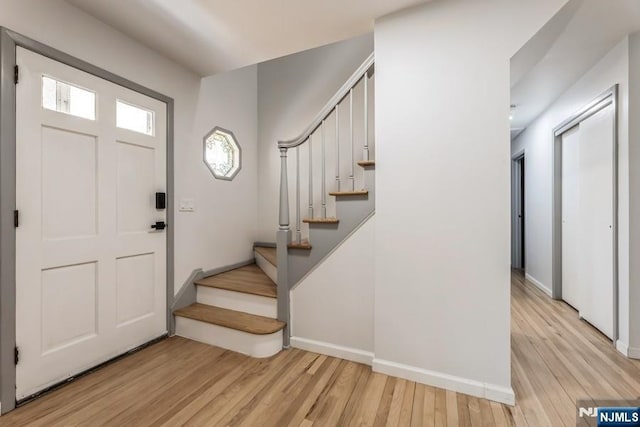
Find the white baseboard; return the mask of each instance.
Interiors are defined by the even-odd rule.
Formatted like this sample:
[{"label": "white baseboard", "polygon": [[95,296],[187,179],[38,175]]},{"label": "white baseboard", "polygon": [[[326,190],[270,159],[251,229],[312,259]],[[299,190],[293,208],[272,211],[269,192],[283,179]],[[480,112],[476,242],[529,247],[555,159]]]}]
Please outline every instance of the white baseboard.
[{"label": "white baseboard", "polygon": [[295,348],[339,358],[371,366],[373,359],[373,353],[358,349],[336,345],[330,343],[317,341],[299,337],[290,337],[290,345]]},{"label": "white baseboard", "polygon": [[619,340],[617,340],[615,344],[615,349],[616,347],[617,351],[624,355],[628,357],[628,351],[629,349],[627,344]]},{"label": "white baseboard", "polygon": [[385,360],[375,358],[373,361],[373,371],[429,385],[435,387],[446,389],[477,397],[484,398],[509,405],[515,405],[515,395],[512,388],[489,384],[428,370]]},{"label": "white baseboard", "polygon": [[277,283],[277,268],[273,265],[264,257],[260,254],[254,250],[254,255],[256,263],[269,278],[275,283]]},{"label": "white baseboard", "polygon": [[630,347],[627,343],[617,340],[615,344],[615,347],[620,353],[629,358],[636,359],[640,359],[640,348],[634,347]]},{"label": "white baseboard", "polygon": [[528,273],[525,273],[525,277],[526,279],[537,287],[550,297],[552,297],[552,291],[546,286],[532,276]]},{"label": "white baseboard", "polygon": [[635,359],[640,359],[640,348],[634,347],[628,347],[627,357]]}]

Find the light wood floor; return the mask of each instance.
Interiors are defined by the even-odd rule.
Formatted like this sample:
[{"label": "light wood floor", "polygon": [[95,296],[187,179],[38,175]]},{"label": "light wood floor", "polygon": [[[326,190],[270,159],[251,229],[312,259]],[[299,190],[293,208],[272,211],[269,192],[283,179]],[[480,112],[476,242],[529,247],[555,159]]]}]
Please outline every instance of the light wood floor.
[{"label": "light wood floor", "polygon": [[512,407],[371,372],[366,366],[295,349],[284,351],[272,358],[259,360],[177,337],[168,339],[121,360],[18,409],[0,419],[0,426],[106,425],[113,426],[181,425],[204,426],[231,425],[258,426],[335,426],[340,425],[421,426],[440,425],[457,426],[575,426],[575,399],[580,398],[640,397],[640,362],[628,360],[618,354],[602,335],[585,323],[578,320],[575,312],[564,303],[552,301],[515,273],[512,282],[512,374],[518,405]]}]

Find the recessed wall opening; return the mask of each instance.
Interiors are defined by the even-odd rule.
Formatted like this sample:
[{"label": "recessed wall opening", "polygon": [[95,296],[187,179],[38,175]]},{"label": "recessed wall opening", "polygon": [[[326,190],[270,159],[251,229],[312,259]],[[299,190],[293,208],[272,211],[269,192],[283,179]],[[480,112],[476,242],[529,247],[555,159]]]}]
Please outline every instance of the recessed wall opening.
[{"label": "recessed wall opening", "polygon": [[[549,21],[511,59],[510,123],[511,127],[511,218],[512,242],[511,261],[512,347],[513,385],[517,396],[527,395],[525,383],[532,380],[534,366],[544,366],[545,387],[559,387],[559,396],[573,401],[591,396],[611,397],[611,388],[618,389],[606,377],[607,366],[623,365],[638,354],[632,351],[634,339],[630,314],[638,304],[633,299],[629,266],[630,216],[630,179],[633,175],[629,144],[634,130],[630,119],[635,100],[640,98],[635,89],[640,83],[635,63],[640,54],[640,7],[636,2],[626,1],[604,4],[596,0],[571,0]],[[595,367],[601,370],[593,385],[580,382],[579,373]],[[577,389],[566,388],[558,378],[568,378],[580,384]],[[549,411],[547,415],[551,421],[562,414]],[[574,354],[581,354],[581,361],[575,362]]]}]

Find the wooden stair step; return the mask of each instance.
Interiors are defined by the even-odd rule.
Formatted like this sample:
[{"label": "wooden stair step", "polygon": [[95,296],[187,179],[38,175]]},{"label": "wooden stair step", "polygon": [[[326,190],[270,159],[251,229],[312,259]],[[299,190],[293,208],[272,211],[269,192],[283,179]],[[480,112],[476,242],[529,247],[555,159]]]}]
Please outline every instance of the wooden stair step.
[{"label": "wooden stair step", "polygon": [[309,250],[313,247],[312,246],[308,240],[303,240],[299,243],[294,241],[288,244],[288,248],[291,249],[296,249]]},{"label": "wooden stair step", "polygon": [[338,197],[343,196],[363,196],[368,195],[368,190],[356,190],[354,191],[344,191],[330,192],[329,195]]},{"label": "wooden stair step", "polygon": [[277,267],[277,252],[276,248],[272,247],[266,247],[256,246],[253,250],[262,256],[270,263],[274,266]]},{"label": "wooden stair step", "polygon": [[223,273],[207,277],[196,281],[195,284],[199,286],[203,286],[221,289],[273,298],[277,298],[277,288],[274,282],[255,264],[246,266]]},{"label": "wooden stair step", "polygon": [[375,161],[373,160],[364,160],[358,162],[358,165],[362,167],[371,167],[375,166]]},{"label": "wooden stair step", "polygon": [[313,224],[338,224],[339,222],[340,221],[336,218],[331,217],[327,218],[305,218],[302,220],[304,223]]},{"label": "wooden stair step", "polygon": [[195,303],[191,305],[174,311],[174,315],[204,322],[237,330],[257,335],[265,335],[274,333],[279,331],[285,327],[285,323],[275,319],[237,311],[198,303]]}]

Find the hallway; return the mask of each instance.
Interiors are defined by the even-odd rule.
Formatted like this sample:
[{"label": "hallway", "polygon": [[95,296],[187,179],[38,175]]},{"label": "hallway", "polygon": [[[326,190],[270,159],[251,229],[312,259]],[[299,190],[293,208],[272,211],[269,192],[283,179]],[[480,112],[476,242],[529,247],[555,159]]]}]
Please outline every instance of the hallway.
[{"label": "hallway", "polygon": [[552,300],[532,284],[526,281],[521,273],[513,272],[512,277],[512,335],[512,384],[516,394],[517,406],[510,409],[517,425],[542,426],[575,426],[576,399],[609,399],[638,398],[640,394],[640,361],[628,359],[618,353],[607,338],[587,323],[578,319],[577,313],[567,303]]}]

